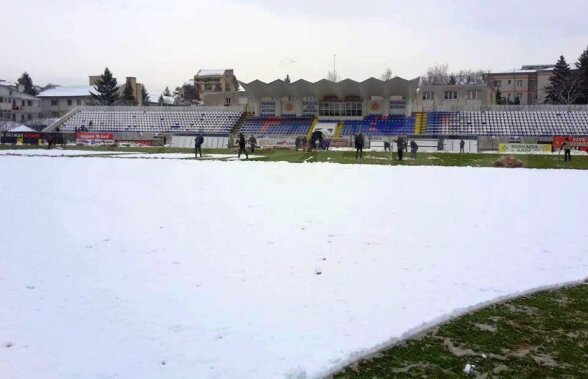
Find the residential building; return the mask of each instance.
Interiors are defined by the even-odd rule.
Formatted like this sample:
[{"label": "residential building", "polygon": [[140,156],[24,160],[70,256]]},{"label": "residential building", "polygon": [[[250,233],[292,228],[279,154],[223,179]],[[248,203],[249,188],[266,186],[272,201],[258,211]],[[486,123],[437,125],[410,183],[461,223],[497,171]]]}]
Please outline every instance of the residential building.
[{"label": "residential building", "polygon": [[194,85],[197,87],[200,98],[203,98],[203,94],[210,93],[233,92],[237,92],[239,85],[233,69],[206,69],[198,71],[194,78]]},{"label": "residential building", "polygon": [[15,83],[4,81],[0,81],[0,120],[8,121],[21,122],[29,121],[41,117],[41,112],[40,101],[37,97],[29,95],[23,92],[23,88]]}]

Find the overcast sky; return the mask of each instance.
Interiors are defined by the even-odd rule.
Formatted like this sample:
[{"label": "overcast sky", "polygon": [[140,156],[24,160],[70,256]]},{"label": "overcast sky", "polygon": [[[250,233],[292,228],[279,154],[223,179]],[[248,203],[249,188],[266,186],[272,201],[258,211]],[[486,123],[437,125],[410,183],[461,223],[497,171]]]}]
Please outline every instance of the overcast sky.
[{"label": "overcast sky", "polygon": [[483,68],[495,71],[515,68],[525,64],[554,63],[562,53],[571,64],[588,45],[588,0],[567,0],[560,6],[558,2],[539,0],[477,0],[413,1],[385,0],[355,1],[339,0],[252,0],[248,1],[222,0],[0,0],[0,29],[5,38],[0,57],[0,79],[15,81],[23,71],[28,71],[36,84],[87,85],[87,75],[101,73],[107,65],[119,79],[135,75],[156,98],[167,84],[172,88],[190,79],[200,68],[234,68],[238,79],[246,82],[257,79],[271,81],[289,74],[293,80],[301,78],[312,81],[323,79],[333,65],[333,54],[337,55],[337,70],[341,77],[361,81],[373,76],[378,77],[389,66],[395,75],[409,79],[423,74],[430,65],[446,62],[451,70]]}]

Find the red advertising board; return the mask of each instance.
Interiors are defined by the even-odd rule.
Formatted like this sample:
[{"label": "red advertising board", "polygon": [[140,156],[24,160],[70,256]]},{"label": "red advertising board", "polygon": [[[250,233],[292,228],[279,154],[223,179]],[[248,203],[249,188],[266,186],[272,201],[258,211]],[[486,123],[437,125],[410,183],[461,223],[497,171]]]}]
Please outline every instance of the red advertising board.
[{"label": "red advertising board", "polygon": [[[573,149],[583,151],[588,151],[588,137],[569,137]],[[559,136],[553,137],[553,144],[554,150],[560,149],[564,142],[567,137]]]},{"label": "red advertising board", "polygon": [[77,132],[76,135],[76,139],[81,140],[113,140],[114,138],[112,133],[95,133],[81,132]]}]

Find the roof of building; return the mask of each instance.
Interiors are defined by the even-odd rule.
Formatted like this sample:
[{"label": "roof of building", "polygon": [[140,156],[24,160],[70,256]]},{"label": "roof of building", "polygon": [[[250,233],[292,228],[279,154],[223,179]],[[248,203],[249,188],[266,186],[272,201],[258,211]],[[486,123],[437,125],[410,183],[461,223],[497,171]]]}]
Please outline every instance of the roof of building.
[{"label": "roof of building", "polygon": [[530,69],[517,69],[505,70],[496,72],[492,72],[490,73],[491,75],[502,74],[524,74],[535,73],[539,71],[553,71],[554,67],[542,67],[544,68]]},{"label": "roof of building", "polygon": [[420,77],[411,80],[407,80],[399,77],[385,81],[373,77],[362,82],[358,82],[350,79],[346,79],[338,82],[334,82],[324,79],[314,83],[303,80],[299,80],[291,83],[287,83],[282,80],[277,80],[270,83],[265,83],[258,80],[248,83],[240,82],[243,87],[248,94],[254,97],[270,97],[278,98],[284,96],[292,96],[299,97],[314,96],[318,98],[334,95],[342,98],[346,96],[359,96],[365,99],[371,96],[380,96],[384,97],[401,96],[408,98],[416,94],[420,79]]},{"label": "roof of building", "polygon": [[38,97],[89,97],[91,92],[92,93],[96,94],[96,91],[93,86],[73,86],[67,87],[57,87],[50,89],[45,90],[38,94]]},{"label": "roof of building", "polygon": [[0,80],[0,85],[12,87],[16,87],[18,85],[14,82],[8,81],[1,79]]},{"label": "roof of building", "polygon": [[36,130],[24,125],[20,125],[18,126],[13,128],[8,131],[10,132],[19,133],[23,132],[25,133],[36,132]]},{"label": "roof of building", "polygon": [[225,72],[225,69],[202,69],[201,71],[200,69],[196,75],[197,76],[223,76]]}]

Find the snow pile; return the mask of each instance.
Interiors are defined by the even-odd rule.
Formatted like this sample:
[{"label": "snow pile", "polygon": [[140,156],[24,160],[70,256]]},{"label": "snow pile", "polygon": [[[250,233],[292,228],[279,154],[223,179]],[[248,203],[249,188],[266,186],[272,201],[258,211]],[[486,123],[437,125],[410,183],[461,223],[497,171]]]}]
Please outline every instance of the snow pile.
[{"label": "snow pile", "polygon": [[51,157],[74,156],[81,156],[104,155],[111,155],[128,154],[130,153],[117,151],[117,152],[108,151],[86,150],[73,150],[51,149],[44,148],[46,149],[26,149],[4,150],[0,150],[0,156],[4,155],[25,156],[44,156]]},{"label": "snow pile", "polygon": [[95,158],[75,159],[30,158],[1,156],[0,170],[13,175],[0,186],[0,197],[5,199],[0,225],[0,378],[17,378],[318,378],[352,359],[476,305],[543,286],[583,279],[588,275],[588,249],[585,242],[587,172],[560,170],[520,170],[235,162]]}]

